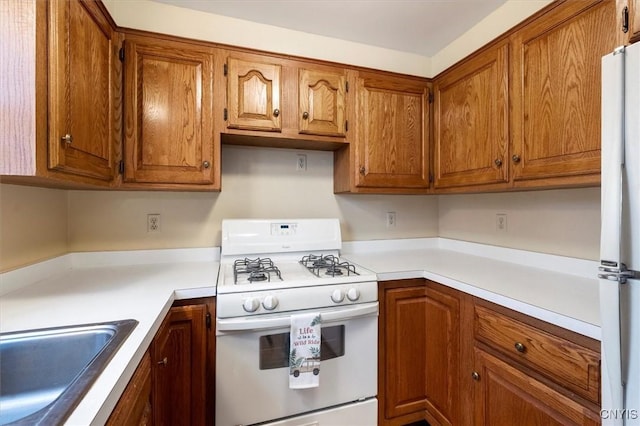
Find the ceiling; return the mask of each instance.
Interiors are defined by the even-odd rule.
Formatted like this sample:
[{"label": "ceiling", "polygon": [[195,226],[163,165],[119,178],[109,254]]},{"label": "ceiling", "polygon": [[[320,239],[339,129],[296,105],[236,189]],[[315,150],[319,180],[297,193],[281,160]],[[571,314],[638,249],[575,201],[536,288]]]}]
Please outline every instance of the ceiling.
[{"label": "ceiling", "polygon": [[493,11],[506,2],[506,0],[152,0],[159,2],[234,18],[375,46],[431,57]]}]

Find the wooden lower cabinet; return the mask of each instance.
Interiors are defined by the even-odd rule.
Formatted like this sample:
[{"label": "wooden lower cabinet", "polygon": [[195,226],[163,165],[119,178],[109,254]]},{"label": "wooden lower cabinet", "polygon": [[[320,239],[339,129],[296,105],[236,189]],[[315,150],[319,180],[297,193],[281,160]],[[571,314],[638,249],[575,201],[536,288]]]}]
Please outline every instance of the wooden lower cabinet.
[{"label": "wooden lower cabinet", "polygon": [[187,425],[210,425],[214,423],[215,380],[214,376],[215,360],[215,335],[212,325],[212,320],[215,316],[215,300],[210,298],[180,301],[176,302],[165,318],[132,378],[107,422],[108,425]]},{"label": "wooden lower cabinet", "polygon": [[600,424],[600,365],[599,342],[431,281],[422,279],[385,281],[379,284],[380,315],[379,334],[379,425],[454,425],[595,425]]},{"label": "wooden lower cabinet", "polygon": [[455,291],[429,281],[418,279],[382,283],[380,294],[381,305],[380,328],[380,367],[379,386],[380,404],[379,423],[393,425],[408,424],[422,419],[434,424],[450,425],[457,424],[458,399],[457,395],[459,371],[459,301]]},{"label": "wooden lower cabinet", "polygon": [[600,419],[597,413],[589,410],[579,403],[564,395],[504,361],[481,350],[476,349],[475,356],[476,370],[473,374],[473,378],[477,382],[475,386],[475,425],[516,425],[541,426],[596,425],[600,423]]}]

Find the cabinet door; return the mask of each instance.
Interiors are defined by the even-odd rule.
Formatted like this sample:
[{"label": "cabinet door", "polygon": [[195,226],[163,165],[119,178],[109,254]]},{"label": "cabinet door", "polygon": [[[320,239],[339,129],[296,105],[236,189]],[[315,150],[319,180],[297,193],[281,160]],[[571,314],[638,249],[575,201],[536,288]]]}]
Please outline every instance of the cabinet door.
[{"label": "cabinet door", "polygon": [[628,0],[629,38],[630,43],[634,43],[640,41],[640,0]]},{"label": "cabinet door", "polygon": [[508,146],[509,136],[508,113],[508,43],[504,42],[486,51],[439,77],[434,85],[435,101],[434,124],[435,128],[434,155],[435,188],[508,182]]},{"label": "cabinet door", "polygon": [[460,300],[450,292],[443,292],[438,285],[427,283],[426,296],[426,344],[425,348],[426,376],[425,381],[427,410],[430,422],[442,425],[449,425],[456,424],[460,386],[458,385],[460,354]]},{"label": "cabinet door", "polygon": [[213,80],[214,56],[211,50],[199,49],[187,44],[173,43],[157,39],[140,37],[125,40],[125,182],[179,184],[211,184],[214,180],[214,139],[212,109],[213,105]]},{"label": "cabinet door", "polygon": [[425,354],[427,350],[427,341],[425,337],[427,333],[427,289],[423,286],[385,290],[384,324],[385,354],[383,373],[384,371],[385,395],[384,399],[385,411],[385,418],[389,419],[411,413],[423,411],[426,407],[427,358]]},{"label": "cabinet door", "polygon": [[345,137],[346,84],[346,77],[344,72],[333,73],[329,72],[305,69],[299,69],[299,133],[307,134]]},{"label": "cabinet door", "polygon": [[591,174],[599,181],[600,163],[601,90],[601,57],[616,48],[616,9],[614,1],[564,2],[512,36],[513,58],[512,124],[513,132],[512,145],[512,169],[515,180],[561,177],[573,177],[580,184],[579,176]]},{"label": "cabinet door", "polygon": [[152,344],[153,394],[154,425],[205,425],[206,365],[206,352],[207,344],[205,323],[206,313],[206,305],[190,305],[171,308],[168,315],[161,326]]},{"label": "cabinet door", "polygon": [[356,186],[388,188],[425,188],[429,186],[428,173],[428,119],[429,115],[427,99],[428,89],[426,84],[415,80],[384,76],[378,74],[360,73],[357,85],[357,128],[355,180]]},{"label": "cabinet door", "polygon": [[227,60],[227,76],[228,80],[227,95],[228,115],[227,127],[231,129],[238,129],[272,131],[280,131],[282,127],[281,122],[280,104],[281,94],[281,65],[247,61],[231,57]]},{"label": "cabinet door", "polygon": [[133,376],[129,382],[107,422],[106,426],[140,426],[152,424],[151,390],[151,362],[148,350],[143,357]]},{"label": "cabinet door", "polygon": [[48,166],[53,169],[107,181],[113,178],[113,161],[115,144],[119,143],[119,138],[115,131],[114,118],[116,114],[116,92],[113,88],[115,76],[112,68],[115,60],[114,32],[99,3],[85,0],[57,0],[49,2],[49,103]]},{"label": "cabinet door", "polygon": [[590,411],[571,399],[557,392],[519,370],[497,358],[477,348],[475,354],[476,369],[475,398],[475,422],[476,426],[493,425],[511,425],[522,424],[530,426],[542,426],[595,425],[600,424],[598,414]]}]

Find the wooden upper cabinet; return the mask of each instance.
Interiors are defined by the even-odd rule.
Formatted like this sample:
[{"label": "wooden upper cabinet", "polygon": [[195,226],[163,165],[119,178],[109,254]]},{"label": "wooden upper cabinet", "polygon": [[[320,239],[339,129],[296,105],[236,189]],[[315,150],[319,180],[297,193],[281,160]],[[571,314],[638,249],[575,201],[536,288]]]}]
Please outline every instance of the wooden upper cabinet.
[{"label": "wooden upper cabinet", "polygon": [[408,78],[361,72],[357,80],[357,131],[355,157],[355,186],[360,187],[397,188],[429,188],[428,170],[428,119],[429,115],[428,98],[428,88],[425,82]]},{"label": "wooden upper cabinet", "polygon": [[263,62],[245,60],[229,57],[227,61],[227,106],[228,112],[227,127],[231,129],[259,130],[277,132],[282,130],[281,103],[281,65]]},{"label": "wooden upper cabinet", "polygon": [[115,33],[105,13],[97,2],[81,0],[60,0],[49,2],[49,50],[48,73],[49,94],[48,111],[49,115],[48,150],[48,168],[110,182],[114,174],[114,157],[115,147],[120,140],[114,125],[117,109],[116,103],[118,96],[113,86],[117,87],[113,67],[116,60]]},{"label": "wooden upper cabinet", "polygon": [[434,114],[434,162],[435,188],[441,188],[484,184],[503,183],[508,181],[508,144],[509,140],[508,71],[509,44],[505,41],[449,70],[437,78],[434,84],[435,109]]},{"label": "wooden upper cabinet", "polygon": [[513,87],[511,94],[513,132],[511,155],[513,175],[515,182],[531,179],[566,178],[557,182],[581,183],[590,184],[599,182],[600,163],[601,87],[601,57],[616,48],[617,32],[617,15],[615,1],[571,1],[561,4],[512,35],[513,57],[512,65]]},{"label": "wooden upper cabinet", "polygon": [[299,133],[304,134],[345,137],[346,125],[346,72],[344,71],[334,73],[300,68],[299,73],[299,106],[298,110],[299,120]]},{"label": "wooden upper cabinet", "polygon": [[628,0],[628,24],[629,42],[634,43],[640,41],[640,0]]},{"label": "wooden upper cabinet", "polygon": [[219,136],[214,136],[213,123],[213,101],[214,51],[208,48],[147,37],[131,36],[125,40],[125,135],[124,149],[125,183],[182,184],[219,186],[219,168],[218,164]]}]

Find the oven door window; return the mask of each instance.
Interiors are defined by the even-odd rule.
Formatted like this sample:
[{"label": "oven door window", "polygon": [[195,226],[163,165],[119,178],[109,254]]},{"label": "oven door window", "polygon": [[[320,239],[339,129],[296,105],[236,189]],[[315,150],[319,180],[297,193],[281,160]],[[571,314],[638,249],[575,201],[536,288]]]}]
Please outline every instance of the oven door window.
[{"label": "oven door window", "polygon": [[[260,336],[259,341],[259,368],[262,370],[289,367],[289,358],[290,332]],[[345,325],[337,325],[339,326],[322,327],[321,332],[321,361],[339,357],[344,355],[345,351]]]}]

